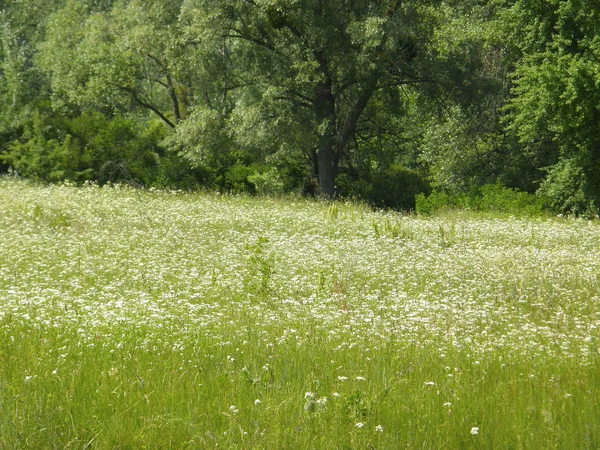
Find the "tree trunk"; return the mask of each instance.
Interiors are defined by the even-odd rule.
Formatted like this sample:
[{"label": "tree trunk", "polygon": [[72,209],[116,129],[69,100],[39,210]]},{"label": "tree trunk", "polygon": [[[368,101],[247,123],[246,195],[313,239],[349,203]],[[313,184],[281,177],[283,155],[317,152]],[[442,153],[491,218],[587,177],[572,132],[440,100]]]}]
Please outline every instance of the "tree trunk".
[{"label": "tree trunk", "polygon": [[336,152],[336,121],[335,100],[332,89],[332,81],[327,75],[325,81],[317,86],[315,93],[315,113],[321,135],[318,149],[317,150],[317,169],[318,181],[321,194],[332,199],[335,195],[334,179],[337,174],[339,156]]},{"label": "tree trunk", "polygon": [[328,133],[329,135],[323,137],[317,156],[318,172],[318,180],[321,194],[331,199],[335,196],[335,190],[334,179],[337,174],[338,162],[338,156],[335,151],[334,140],[332,135]]}]

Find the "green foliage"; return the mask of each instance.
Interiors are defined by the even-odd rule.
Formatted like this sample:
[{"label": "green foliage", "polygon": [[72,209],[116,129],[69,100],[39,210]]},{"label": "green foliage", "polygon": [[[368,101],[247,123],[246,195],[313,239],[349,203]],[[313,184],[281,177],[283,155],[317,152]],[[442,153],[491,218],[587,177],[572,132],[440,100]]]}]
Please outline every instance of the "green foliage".
[{"label": "green foliage", "polygon": [[[553,0],[519,0],[506,10],[505,21],[507,28],[506,34],[519,53],[513,77],[514,82],[513,95],[508,112],[508,129],[517,139],[526,152],[535,154],[543,151],[548,146],[556,148],[557,156],[545,165],[549,167],[541,191],[552,197],[555,206],[565,211],[581,211],[600,202],[600,155],[598,151],[600,143],[598,105],[600,101],[600,61],[599,56],[600,30],[598,26],[600,18],[600,7],[596,1],[580,0],[559,1]],[[577,180],[571,180],[570,176],[576,176]]]},{"label": "green foliage", "polygon": [[431,183],[437,190],[443,190],[457,194],[488,183],[493,183],[507,168],[505,158],[499,150],[502,146],[501,137],[493,130],[485,129],[481,122],[481,118],[471,116],[463,111],[458,107],[454,107],[441,119],[429,117],[428,127],[423,133],[421,143],[421,151],[418,157],[420,162],[428,168]]},{"label": "green foliage", "polygon": [[417,214],[431,215],[444,210],[461,209],[475,211],[515,215],[538,216],[551,212],[551,204],[549,198],[505,187],[500,184],[483,185],[464,194],[449,194],[443,191],[435,191],[428,195],[420,194],[416,195],[416,210]]},{"label": "green foliage", "polygon": [[51,181],[125,181],[138,185],[170,188],[202,186],[237,193],[276,195],[289,192],[361,198],[377,206],[413,210],[415,194],[429,192],[429,187],[454,197],[475,198],[478,187],[496,183],[546,197],[558,212],[597,215],[600,199],[599,75],[600,7],[592,0],[399,1],[345,2],[342,9],[338,0],[281,1],[159,0],[25,0],[8,2],[0,8],[0,172],[12,167],[25,176]]},{"label": "green foliage", "polygon": [[[193,160],[216,148],[214,143],[226,136],[227,145],[216,145],[222,152],[236,147],[267,156],[279,153],[295,154],[309,164],[323,194],[332,197],[335,193],[334,178],[355,152],[358,160],[365,152],[365,145],[376,147],[378,142],[391,143],[390,135],[397,136],[394,120],[372,120],[380,110],[384,118],[390,109],[394,111],[401,95],[400,86],[425,84],[441,75],[441,66],[429,64],[439,56],[430,46],[437,23],[447,19],[449,9],[437,10],[430,2],[414,0],[408,3],[350,3],[341,8],[338,1],[309,1],[292,5],[284,1],[259,1],[251,3],[210,1],[192,2],[182,9],[190,24],[184,30],[205,42],[228,36],[218,44],[225,50],[213,56],[224,69],[225,83],[235,86],[222,94],[227,103],[214,106],[212,101],[198,104],[184,127],[199,131],[197,140],[182,128],[177,133],[177,143],[184,144],[183,152]],[[444,60],[444,71],[453,62],[448,58]]]},{"label": "green foliage", "polygon": [[45,113],[35,112],[30,122],[25,125],[25,131],[21,139],[11,142],[5,152],[0,155],[0,160],[17,170],[22,176],[48,181],[69,180],[77,182],[92,180],[102,183],[120,181],[146,186],[175,187],[180,186],[190,188],[198,183],[189,167],[182,165],[181,159],[175,154],[165,151],[159,144],[165,133],[164,125],[156,122],[143,123],[120,116],[109,119],[98,113],[83,114],[72,119],[61,117],[46,108]]},{"label": "green foliage", "polygon": [[415,202],[415,209],[418,214],[431,215],[437,212],[449,209],[453,209],[456,207],[456,203],[450,195],[443,191],[434,191],[428,195],[421,193],[416,195]]},{"label": "green foliage", "polygon": [[396,209],[405,210],[414,210],[415,206],[415,196],[419,193],[428,192],[429,188],[422,175],[414,171],[408,170],[397,164],[374,177],[366,198],[375,205]]},{"label": "green foliage", "polygon": [[258,195],[276,196],[284,193],[284,184],[278,172],[275,168],[271,168],[270,170],[262,173],[255,171],[254,174],[248,177],[248,181],[254,185]]},{"label": "green foliage", "polygon": [[13,141],[8,147],[7,151],[0,155],[1,160],[19,172],[22,176],[51,181],[71,180],[76,181],[82,181],[91,179],[93,170],[89,167],[90,155],[81,144],[78,139],[65,132],[65,121],[59,118],[45,116],[38,112],[35,112],[30,123],[26,125],[21,141]]},{"label": "green foliage", "polygon": [[233,193],[255,193],[255,184],[250,181],[249,177],[255,173],[255,169],[249,166],[244,165],[238,162],[226,170],[224,180],[224,187],[229,191]]},{"label": "green foliage", "polygon": [[586,185],[588,181],[581,163],[572,159],[566,160],[562,159],[555,165],[548,168],[548,175],[540,187],[539,192],[547,197],[551,202],[554,208],[566,214],[593,216],[598,214],[597,204],[586,195]]},{"label": "green foliage", "polygon": [[349,173],[341,173],[336,179],[336,183],[341,196],[343,197],[364,199],[374,206],[406,211],[415,209],[415,196],[420,193],[429,192],[429,186],[421,174],[416,171],[407,169],[400,164],[394,164],[386,169],[377,171],[368,176]]}]

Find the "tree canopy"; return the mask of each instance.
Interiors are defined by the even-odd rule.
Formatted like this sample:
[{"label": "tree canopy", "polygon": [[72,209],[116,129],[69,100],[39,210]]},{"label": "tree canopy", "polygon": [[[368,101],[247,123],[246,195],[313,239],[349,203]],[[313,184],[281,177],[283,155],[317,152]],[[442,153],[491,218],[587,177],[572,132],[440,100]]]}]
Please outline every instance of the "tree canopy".
[{"label": "tree canopy", "polygon": [[26,176],[50,180],[106,181],[124,177],[141,185],[215,188],[248,193],[298,192],[363,198],[379,206],[413,208],[415,194],[436,190],[455,195],[495,182],[547,197],[558,211],[595,214],[600,204],[599,138],[600,8],[590,0],[244,0],[26,0],[8,1],[0,9],[0,170],[14,169]]}]

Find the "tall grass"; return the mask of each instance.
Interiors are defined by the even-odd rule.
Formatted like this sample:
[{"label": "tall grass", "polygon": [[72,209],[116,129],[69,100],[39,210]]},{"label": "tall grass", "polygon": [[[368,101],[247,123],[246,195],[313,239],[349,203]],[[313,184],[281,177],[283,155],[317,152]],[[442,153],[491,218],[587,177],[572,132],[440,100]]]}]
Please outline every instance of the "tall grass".
[{"label": "tall grass", "polygon": [[0,179],[0,448],[349,448],[596,448],[600,446],[599,273],[600,227],[588,221],[446,216],[425,219],[371,211],[363,205],[140,191],[119,187],[41,187],[11,179]]}]

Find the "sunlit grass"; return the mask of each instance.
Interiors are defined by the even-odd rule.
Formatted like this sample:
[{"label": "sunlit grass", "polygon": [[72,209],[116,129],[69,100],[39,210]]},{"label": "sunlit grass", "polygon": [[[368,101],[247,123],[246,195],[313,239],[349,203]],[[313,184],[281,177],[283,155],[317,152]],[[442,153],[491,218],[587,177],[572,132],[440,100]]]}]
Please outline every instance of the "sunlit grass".
[{"label": "sunlit grass", "polygon": [[519,219],[453,215],[427,219],[369,210],[364,205],[209,195],[135,191],[124,187],[104,188],[42,187],[3,177],[0,190],[0,448],[436,448],[597,448],[600,444],[600,373],[598,347],[600,319],[600,229],[597,223],[577,220]]}]

